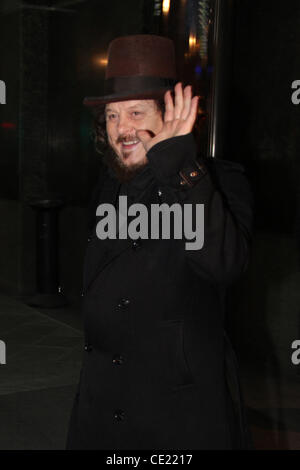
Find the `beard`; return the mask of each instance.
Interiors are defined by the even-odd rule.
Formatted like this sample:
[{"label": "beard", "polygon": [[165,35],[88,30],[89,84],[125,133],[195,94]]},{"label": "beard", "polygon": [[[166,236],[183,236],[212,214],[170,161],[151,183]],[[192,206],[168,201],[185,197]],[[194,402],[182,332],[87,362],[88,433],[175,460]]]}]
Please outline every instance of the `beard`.
[{"label": "beard", "polygon": [[112,147],[108,145],[108,147],[104,155],[103,160],[106,165],[111,169],[115,177],[121,182],[127,182],[134,178],[138,174],[142,171],[143,168],[147,165],[148,161],[144,161],[127,166],[119,156],[115,152]]}]

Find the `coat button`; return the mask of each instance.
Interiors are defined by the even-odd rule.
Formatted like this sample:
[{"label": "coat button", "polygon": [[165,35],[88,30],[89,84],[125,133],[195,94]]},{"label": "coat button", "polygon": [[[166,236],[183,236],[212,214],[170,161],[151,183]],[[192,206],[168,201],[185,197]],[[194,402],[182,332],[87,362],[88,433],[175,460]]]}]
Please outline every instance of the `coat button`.
[{"label": "coat button", "polygon": [[91,344],[87,343],[84,345],[84,350],[87,352],[91,352],[93,348]]},{"label": "coat button", "polygon": [[123,421],[125,417],[125,414],[123,410],[116,410],[114,413],[114,419],[117,421]]},{"label": "coat button", "polygon": [[124,358],[120,355],[114,355],[112,361],[113,364],[116,365],[120,365],[124,363]]},{"label": "coat button", "polygon": [[132,244],[132,248],[135,250],[139,249],[141,245],[141,242],[138,240],[134,240]]},{"label": "coat button", "polygon": [[126,298],[122,298],[119,302],[118,307],[121,308],[127,308],[129,306],[130,302],[130,300]]}]

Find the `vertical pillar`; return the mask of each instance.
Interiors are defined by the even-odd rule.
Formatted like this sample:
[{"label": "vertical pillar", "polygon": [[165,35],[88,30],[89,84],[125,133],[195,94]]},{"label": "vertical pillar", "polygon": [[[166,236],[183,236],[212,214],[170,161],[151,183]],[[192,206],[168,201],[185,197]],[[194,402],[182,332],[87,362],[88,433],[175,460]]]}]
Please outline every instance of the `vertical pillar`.
[{"label": "vertical pillar", "polygon": [[37,293],[26,302],[30,305],[41,307],[54,308],[62,306],[66,304],[66,300],[61,291],[59,284],[59,264],[58,241],[58,215],[59,211],[62,206],[62,201],[58,200],[45,200],[32,201],[31,206],[36,210],[36,279]]},{"label": "vertical pillar", "polygon": [[213,0],[213,39],[212,50],[213,72],[212,86],[210,95],[209,128],[208,155],[213,157],[224,158],[228,151],[227,145],[228,127],[228,116],[230,93],[230,81],[232,70],[233,29],[233,18],[234,0]]}]

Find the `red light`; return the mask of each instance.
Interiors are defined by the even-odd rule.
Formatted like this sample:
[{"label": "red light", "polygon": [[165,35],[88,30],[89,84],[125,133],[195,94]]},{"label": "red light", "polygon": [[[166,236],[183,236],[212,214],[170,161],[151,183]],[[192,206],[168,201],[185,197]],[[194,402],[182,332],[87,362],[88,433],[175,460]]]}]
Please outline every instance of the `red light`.
[{"label": "red light", "polygon": [[4,129],[14,129],[16,128],[16,124],[9,122],[2,122],[4,123],[0,123],[0,127],[2,127]]}]

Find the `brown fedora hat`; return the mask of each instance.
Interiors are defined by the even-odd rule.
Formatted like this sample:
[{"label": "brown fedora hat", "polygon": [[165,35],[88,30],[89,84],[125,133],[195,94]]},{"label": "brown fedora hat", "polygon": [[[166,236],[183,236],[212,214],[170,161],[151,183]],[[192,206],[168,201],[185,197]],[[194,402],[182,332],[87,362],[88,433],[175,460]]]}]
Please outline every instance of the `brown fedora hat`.
[{"label": "brown fedora hat", "polygon": [[175,52],[174,48],[173,41],[168,38],[154,35],[133,35],[116,38],[110,44],[108,50],[108,60],[105,77],[104,92],[103,96],[91,97],[84,98],[84,105],[92,107],[114,101],[121,101],[133,99],[151,99],[162,97],[167,90],[173,89],[176,82]]}]

